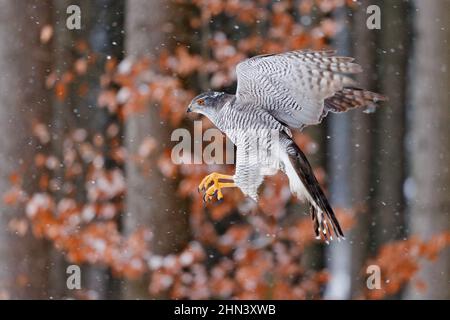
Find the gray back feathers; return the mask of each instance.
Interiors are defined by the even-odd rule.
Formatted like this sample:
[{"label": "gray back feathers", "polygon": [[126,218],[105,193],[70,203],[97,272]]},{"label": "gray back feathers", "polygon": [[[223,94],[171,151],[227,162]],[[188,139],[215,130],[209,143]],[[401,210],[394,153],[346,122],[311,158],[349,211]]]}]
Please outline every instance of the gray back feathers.
[{"label": "gray back feathers", "polygon": [[[315,51],[303,50],[301,51],[293,51],[275,55],[263,55],[250,58],[238,64],[236,71],[238,80],[238,84],[236,93],[237,103],[256,105],[267,110],[280,121],[293,128],[298,128],[319,123],[328,111],[342,111],[347,105],[352,107],[366,105],[372,101],[362,100],[356,100],[348,101],[349,93],[339,95],[328,105],[325,100],[332,97],[347,87],[354,87],[355,83],[348,75],[363,71],[360,66],[352,62],[353,58],[348,57],[334,56],[335,51]],[[339,99],[344,96],[348,97],[346,103],[341,105]],[[382,96],[378,95],[377,100],[384,100]]]}]

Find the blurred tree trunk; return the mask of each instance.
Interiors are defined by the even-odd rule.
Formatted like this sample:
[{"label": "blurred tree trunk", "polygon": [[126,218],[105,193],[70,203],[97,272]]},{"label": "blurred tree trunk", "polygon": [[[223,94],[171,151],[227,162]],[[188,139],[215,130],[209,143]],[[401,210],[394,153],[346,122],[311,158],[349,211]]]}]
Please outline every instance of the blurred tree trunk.
[{"label": "blurred tree trunk", "polygon": [[[340,208],[344,209],[352,207],[350,191],[351,189],[350,180],[351,174],[350,170],[351,162],[351,116],[348,112],[344,114],[330,114],[327,118],[329,142],[327,146],[328,150],[328,168],[330,201],[333,208]],[[347,299],[350,297],[351,281],[351,252],[352,248],[349,241],[338,242],[334,241],[326,249],[328,259],[326,262],[331,275],[331,279],[326,287],[325,297],[329,299]],[[348,25],[346,24],[349,10],[345,5],[334,12],[334,18],[341,28],[337,35],[333,39],[333,47],[337,50],[339,55],[350,55],[350,42]]]},{"label": "blurred tree trunk", "polygon": [[[138,228],[150,227],[153,232],[152,251],[163,255],[178,251],[186,242],[188,238],[188,217],[177,199],[175,181],[164,177],[158,169],[157,162],[164,148],[170,144],[170,125],[161,119],[158,107],[154,105],[148,105],[144,111],[130,115],[126,120],[125,137],[125,143],[129,157],[126,164],[127,186],[126,213],[124,217],[124,231],[129,233]],[[157,57],[163,48],[168,45],[165,30],[170,17],[167,2],[162,0],[147,1],[143,0],[129,0],[126,4],[126,51],[128,58],[137,59],[144,57]],[[141,164],[133,159],[143,141],[150,136],[160,143],[159,150],[151,155],[151,172],[144,172]],[[122,286],[124,298],[131,299],[148,298],[148,281],[144,279],[133,281],[128,281]]]},{"label": "blurred tree trunk", "polygon": [[[105,136],[108,126],[119,120],[108,112],[107,108],[100,108],[97,104],[97,99],[101,89],[100,84],[100,79],[104,71],[107,60],[112,58],[121,60],[123,56],[123,46],[124,10],[125,5],[123,0],[83,0],[81,4],[83,8],[89,9],[85,11],[85,29],[78,35],[88,42],[89,47],[94,53],[98,55],[98,61],[90,69],[83,80],[88,86],[89,90],[84,98],[74,97],[79,101],[73,106],[79,110],[82,110],[82,119],[84,128],[87,124],[89,137],[93,138],[96,135]],[[98,265],[84,265],[82,270],[85,289],[95,292],[98,299],[117,299],[120,295],[120,287],[118,279],[113,279],[110,268]],[[110,159],[108,146],[106,143],[103,148],[104,158],[104,166],[106,170],[111,170],[118,166],[115,162]]]},{"label": "blurred tree trunk", "polygon": [[[40,29],[50,23],[50,10],[48,1],[13,1],[1,0],[0,5],[0,140],[0,192],[2,196],[10,187],[9,176],[14,173],[26,173],[22,177],[25,190],[29,195],[37,190],[36,171],[33,165],[35,152],[44,147],[33,138],[32,128],[34,121],[48,123],[50,112],[48,91],[44,88],[45,78],[49,70],[50,54],[49,46],[40,43]],[[24,207],[3,207],[0,216],[0,297],[15,299],[43,299],[48,297],[49,247],[45,241],[33,237],[29,229],[25,237],[18,237],[8,229],[9,220],[24,218]]]},{"label": "blurred tree trunk", "polygon": [[[450,100],[449,95],[450,79],[449,75],[450,61],[450,21],[447,16],[450,11],[450,1],[414,1],[417,9],[415,17],[416,38],[412,71],[413,80],[411,94],[413,108],[412,123],[410,128],[412,137],[411,146],[412,175],[414,187],[414,192],[410,201],[410,217],[409,222],[411,234],[420,236],[427,239],[436,234],[450,229],[450,200],[449,196],[450,176],[449,166],[450,160],[450,131],[449,127],[450,113]],[[447,248],[437,261],[424,263],[417,277],[426,283],[426,291],[420,291],[416,289],[413,281],[408,293],[408,298],[423,299],[450,299],[449,285],[450,281],[450,250]]]},{"label": "blurred tree trunk", "polygon": [[[366,286],[363,268],[367,258],[370,236],[370,206],[372,153],[373,145],[373,115],[364,113],[360,110],[354,110],[350,114],[352,124],[351,129],[351,170],[352,174],[350,178],[351,200],[356,215],[354,225],[346,237],[352,245],[351,254],[351,289],[352,297],[356,298],[362,294]],[[360,87],[375,91],[376,89],[376,51],[375,32],[366,28],[366,20],[368,16],[365,9],[373,2],[369,0],[363,0],[354,12],[352,24],[353,52],[356,62],[363,67],[364,72],[357,75],[357,82]]]},{"label": "blurred tree trunk", "polygon": [[[62,146],[65,138],[69,133],[78,128],[86,128],[90,140],[97,134],[103,135],[110,123],[116,120],[108,112],[107,108],[98,108],[97,103],[97,98],[100,91],[100,78],[104,71],[107,56],[121,59],[123,47],[122,36],[124,1],[104,0],[93,1],[87,0],[80,0],[76,1],[64,0],[55,2],[53,7],[55,31],[53,46],[53,67],[59,79],[67,72],[72,72],[75,62],[80,56],[76,49],[77,45],[82,41],[88,44],[89,49],[96,57],[96,63],[89,66],[86,75],[76,75],[74,82],[70,84],[68,97],[63,101],[55,98],[53,102],[53,129],[54,133],[53,150],[61,158],[64,152]],[[82,289],[91,293],[96,293],[92,297],[103,299],[116,297],[116,290],[109,289],[114,282],[108,269],[104,267],[89,265],[81,265],[82,271]],[[65,270],[68,264],[60,252],[53,253],[54,269],[62,269],[51,274],[55,297],[68,297],[78,292],[67,290],[65,281],[66,275]],[[68,6],[75,4],[81,8],[82,22],[82,30],[69,30],[66,26],[67,15],[66,10]],[[86,200],[85,180],[81,179],[77,184],[76,200],[84,204]],[[105,150],[105,166],[109,169],[114,166],[107,157],[108,150]],[[56,178],[62,181],[64,177],[64,167],[61,172],[57,172]],[[89,88],[85,94],[80,94],[82,86]],[[61,199],[64,195],[57,195],[57,200]],[[65,279],[60,279],[61,274]]]},{"label": "blurred tree trunk", "polygon": [[[70,0],[54,1],[52,10],[54,33],[52,44],[52,69],[57,75],[58,79],[62,78],[63,74],[69,70],[73,66],[74,60],[71,50],[74,44],[73,33],[68,30],[66,26],[66,20],[67,16],[66,11],[67,7],[71,4]],[[58,158],[62,159],[63,155],[63,151],[62,146],[66,132],[68,128],[68,118],[73,118],[73,110],[65,105],[65,102],[53,96],[52,103],[52,151]],[[70,294],[66,284],[66,270],[69,265],[65,259],[64,254],[55,248],[52,248],[51,255],[52,267],[49,276],[49,281],[51,296],[57,299],[68,298]],[[58,180],[61,184],[64,179],[64,172],[65,168],[57,168],[53,174],[53,178]],[[58,202],[64,195],[60,192],[56,192],[55,199]]]},{"label": "blurred tree trunk", "polygon": [[409,40],[411,36],[408,21],[409,6],[404,0],[394,0],[387,2],[383,1],[381,6],[382,18],[381,32],[379,30],[380,68],[380,92],[388,97],[389,101],[383,104],[376,112],[376,138],[374,157],[375,161],[374,169],[375,192],[373,202],[374,222],[375,228],[374,241],[372,249],[374,252],[379,246],[388,242],[402,238],[405,234],[404,225],[404,206],[403,185],[405,177],[405,148],[404,144],[406,91],[407,68],[408,58]]}]

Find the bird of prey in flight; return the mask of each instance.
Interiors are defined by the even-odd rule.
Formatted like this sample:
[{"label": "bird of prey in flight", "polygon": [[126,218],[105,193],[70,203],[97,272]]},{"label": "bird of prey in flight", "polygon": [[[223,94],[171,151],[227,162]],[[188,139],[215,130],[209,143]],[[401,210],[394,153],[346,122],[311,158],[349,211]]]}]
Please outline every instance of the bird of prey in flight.
[{"label": "bird of prey in flight", "polygon": [[291,192],[299,198],[308,201],[316,238],[326,240],[333,240],[333,232],[338,240],[344,236],[338,221],[304,154],[292,139],[291,129],[301,129],[309,125],[319,124],[329,112],[344,112],[350,109],[360,107],[373,107],[375,102],[387,100],[383,95],[357,88],[353,79],[349,75],[361,72],[362,68],[350,57],[336,56],[334,51],[323,51],[302,50],[282,53],[255,56],[239,63],[236,68],[237,80],[236,95],[211,91],[200,94],[191,101],[187,111],[202,114],[210,119],[236,146],[236,168],[234,176],[216,173],[206,176],[200,184],[198,189],[204,191],[204,199],[210,200],[216,195],[219,200],[223,198],[222,188],[239,187],[243,193],[257,201],[258,196],[257,191],[265,176],[274,174],[279,170],[283,171],[288,177]]}]

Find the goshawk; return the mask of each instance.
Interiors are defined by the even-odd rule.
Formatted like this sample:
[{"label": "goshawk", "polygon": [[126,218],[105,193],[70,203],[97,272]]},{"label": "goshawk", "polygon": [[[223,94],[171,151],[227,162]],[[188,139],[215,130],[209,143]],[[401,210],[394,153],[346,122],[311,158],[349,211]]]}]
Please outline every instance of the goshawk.
[{"label": "goshawk", "polygon": [[237,89],[235,95],[219,92],[207,92],[194,97],[187,110],[205,115],[236,145],[236,170],[233,176],[217,173],[213,173],[204,178],[198,188],[205,192],[204,199],[210,200],[216,195],[219,200],[223,198],[221,188],[232,187],[239,187],[243,193],[257,201],[258,195],[257,191],[265,176],[274,174],[279,170],[283,171],[288,177],[291,192],[301,199],[305,199],[309,202],[316,238],[332,241],[334,233],[338,239],[343,238],[343,233],[331,207],[319,184],[307,159],[304,154],[292,139],[290,128],[299,129],[320,123],[329,112],[344,112],[350,109],[363,106],[370,107],[378,101],[387,100],[382,95],[355,87],[355,81],[348,76],[362,71],[361,67],[353,62],[354,58],[348,57],[336,56],[334,51],[319,51],[303,50],[275,54],[261,55],[250,58],[238,64],[236,69],[237,79]]}]

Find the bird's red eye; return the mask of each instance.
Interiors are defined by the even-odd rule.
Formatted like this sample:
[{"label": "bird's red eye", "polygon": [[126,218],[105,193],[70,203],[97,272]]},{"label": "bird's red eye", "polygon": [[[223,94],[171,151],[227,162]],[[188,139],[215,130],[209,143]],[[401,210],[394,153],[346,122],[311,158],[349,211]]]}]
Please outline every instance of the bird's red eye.
[{"label": "bird's red eye", "polygon": [[198,105],[204,105],[204,100],[202,99],[198,99],[197,102]]}]

